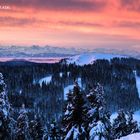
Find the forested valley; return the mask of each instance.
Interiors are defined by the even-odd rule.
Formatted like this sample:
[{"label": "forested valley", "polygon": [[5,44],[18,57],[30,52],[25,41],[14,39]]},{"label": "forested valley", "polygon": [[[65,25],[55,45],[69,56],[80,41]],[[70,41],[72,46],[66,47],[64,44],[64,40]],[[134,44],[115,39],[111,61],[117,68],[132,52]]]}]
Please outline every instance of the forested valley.
[{"label": "forested valley", "polygon": [[[105,140],[110,140],[139,131],[137,124],[133,119],[132,112],[139,110],[140,106],[140,101],[139,94],[136,83],[136,76],[140,76],[140,60],[132,58],[114,58],[110,60],[97,60],[92,64],[81,66],[74,64],[67,64],[65,59],[58,63],[52,64],[42,64],[23,61],[18,61],[0,62],[1,81],[0,84],[1,94],[0,98],[1,104],[1,111],[0,117],[8,116],[8,112],[10,114],[9,120],[4,121],[0,127],[1,139],[31,139],[35,140],[40,139],[48,139],[57,140],[61,139],[70,140],[72,139],[77,140],[84,140],[89,139],[94,140],[95,137],[96,127],[100,126],[104,127],[104,130],[99,137],[104,137]],[[110,121],[110,115],[114,112],[118,112],[118,117],[112,124]],[[13,117],[12,126],[14,131],[12,135],[10,130],[12,127],[8,128],[10,118]],[[73,89],[67,92],[67,96],[64,90],[68,85],[73,85]],[[40,80],[46,77],[51,77],[50,82],[45,82],[45,80],[40,83]],[[78,81],[80,78],[80,87]],[[68,99],[64,99],[66,95]],[[3,131],[2,125],[4,125],[4,129]],[[2,109],[5,109],[7,113]],[[9,138],[7,134],[10,134]]]}]

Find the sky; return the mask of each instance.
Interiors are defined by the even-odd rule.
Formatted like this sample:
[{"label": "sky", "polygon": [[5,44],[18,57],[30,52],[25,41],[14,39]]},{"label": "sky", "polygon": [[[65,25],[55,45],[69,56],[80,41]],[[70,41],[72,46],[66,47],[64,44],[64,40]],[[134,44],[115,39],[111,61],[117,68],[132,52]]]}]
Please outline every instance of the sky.
[{"label": "sky", "polygon": [[39,45],[41,46],[46,45],[63,47],[96,48],[125,48],[140,49],[140,0],[0,0],[0,45],[23,45],[27,46],[32,45]]}]

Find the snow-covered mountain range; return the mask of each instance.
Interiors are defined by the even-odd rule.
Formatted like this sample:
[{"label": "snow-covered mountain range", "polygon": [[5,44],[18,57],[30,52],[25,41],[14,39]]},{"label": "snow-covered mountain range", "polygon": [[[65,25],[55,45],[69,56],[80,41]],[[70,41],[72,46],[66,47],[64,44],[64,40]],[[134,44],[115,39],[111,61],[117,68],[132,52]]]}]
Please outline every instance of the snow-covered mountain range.
[{"label": "snow-covered mountain range", "polygon": [[91,64],[95,61],[99,59],[104,59],[109,60],[116,57],[119,58],[126,57],[128,56],[117,55],[113,54],[101,53],[93,53],[90,52],[86,53],[82,53],[77,55],[56,57],[20,57],[22,58],[18,57],[2,57],[0,58],[0,62],[24,62],[28,61],[26,62],[44,63],[57,63],[61,61],[62,60],[66,60],[67,65],[68,64],[72,64],[76,63],[74,64],[79,65],[81,66]]},{"label": "snow-covered mountain range", "polygon": [[66,59],[68,65],[74,63],[81,66],[87,64],[92,64],[95,60],[100,59],[105,59],[109,60],[115,57],[120,57],[118,58],[125,57],[133,57],[139,59],[140,57],[139,52],[131,51],[132,50],[123,51],[115,49],[100,49],[102,48],[91,50],[84,49],[70,48],[65,48],[46,46],[42,47],[36,45],[28,47],[20,46],[0,46],[0,62],[11,61],[19,61],[19,60],[32,62],[41,63],[54,63],[58,62],[63,59]]},{"label": "snow-covered mountain range", "polygon": [[67,47],[68,48],[61,47],[45,46],[40,46],[36,45],[30,46],[4,46],[0,45],[0,58],[6,57],[18,58],[25,58],[30,57],[28,58],[35,57],[67,57],[75,55],[79,55],[80,54],[93,52],[99,54],[109,54],[120,55],[127,56],[131,57],[140,58],[140,51],[137,51],[129,49],[117,49],[103,48],[87,49],[79,48],[75,47],[71,48]]},{"label": "snow-covered mountain range", "polygon": [[83,66],[84,65],[91,64],[96,60],[101,59],[105,59],[109,60],[116,57],[118,58],[127,57],[125,56],[112,54],[102,53],[85,53],[83,54],[82,54],[70,57],[71,58],[66,59],[67,63],[67,64],[71,64],[75,63],[77,65]]},{"label": "snow-covered mountain range", "polygon": [[88,52],[88,50],[84,49],[68,48],[53,47],[49,46],[39,47],[41,46],[33,45],[35,46],[30,46],[26,47],[22,46],[0,46],[0,57],[11,57],[18,58],[16,57],[20,58],[33,57],[63,57],[70,56],[78,54],[85,52]]}]

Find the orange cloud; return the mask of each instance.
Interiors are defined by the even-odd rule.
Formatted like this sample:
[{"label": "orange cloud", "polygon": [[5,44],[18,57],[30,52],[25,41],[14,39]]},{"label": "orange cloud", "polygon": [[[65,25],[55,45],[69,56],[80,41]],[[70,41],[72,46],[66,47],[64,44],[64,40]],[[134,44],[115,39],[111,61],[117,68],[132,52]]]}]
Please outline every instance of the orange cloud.
[{"label": "orange cloud", "polygon": [[115,48],[117,43],[121,46],[132,47],[129,45],[135,45],[139,46],[140,40],[140,25],[139,0],[120,0],[116,1],[112,0],[68,0],[70,1],[62,0],[33,0],[29,1],[25,0],[20,2],[17,0],[7,1],[3,0],[0,4],[10,5],[11,9],[9,10],[0,10],[0,44],[25,44],[29,45],[36,44],[46,44],[58,46],[71,46],[92,47],[105,46],[103,47],[111,46],[115,46]]}]

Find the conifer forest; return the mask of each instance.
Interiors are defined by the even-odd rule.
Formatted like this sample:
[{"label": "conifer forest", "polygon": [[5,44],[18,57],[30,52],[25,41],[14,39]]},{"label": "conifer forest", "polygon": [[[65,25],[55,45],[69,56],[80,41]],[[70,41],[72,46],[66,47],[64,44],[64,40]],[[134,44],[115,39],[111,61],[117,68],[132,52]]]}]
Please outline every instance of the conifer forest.
[{"label": "conifer forest", "polygon": [[[117,57],[110,60],[100,59],[91,64],[81,66],[74,64],[67,64],[66,59],[62,59],[59,63],[36,63],[25,61],[14,61],[0,62],[0,135],[0,139],[3,140],[112,140],[119,139],[120,137],[135,133],[140,132],[140,129],[138,120],[134,119],[134,112],[140,109],[140,100],[136,82],[136,77],[140,76],[140,60],[132,58],[117,58]],[[111,118],[115,112],[116,118]],[[72,89],[65,90],[71,85]]]}]

